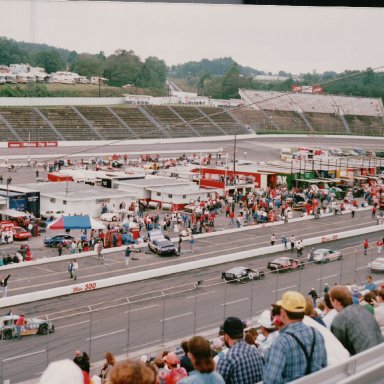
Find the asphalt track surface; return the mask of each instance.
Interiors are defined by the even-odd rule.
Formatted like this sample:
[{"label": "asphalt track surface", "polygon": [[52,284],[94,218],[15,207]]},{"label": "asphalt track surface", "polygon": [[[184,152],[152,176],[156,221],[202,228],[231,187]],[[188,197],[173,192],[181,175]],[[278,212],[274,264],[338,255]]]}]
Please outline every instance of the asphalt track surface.
[{"label": "asphalt track surface", "polygon": [[[202,269],[151,280],[123,285],[14,307],[15,313],[23,312],[31,316],[46,317],[54,321],[56,332],[50,335],[25,337],[20,341],[2,341],[3,369],[4,378],[11,378],[13,383],[39,376],[48,361],[72,356],[77,349],[91,352],[92,361],[101,360],[105,351],[110,350],[119,355],[147,352],[166,346],[173,341],[195,334],[214,335],[226,316],[233,315],[246,319],[254,317],[278,299],[284,291],[292,289],[307,293],[313,286],[321,292],[325,284],[363,282],[368,272],[367,263],[376,256],[376,249],[373,245],[367,256],[363,256],[362,248],[363,236],[325,244],[334,249],[343,248],[344,260],[318,265],[308,265],[302,270],[279,274],[267,273],[265,280],[235,284],[228,284],[221,281],[221,273],[235,265],[244,265],[265,270],[268,261],[283,254],[290,255],[290,251]],[[268,246],[271,234],[275,233],[278,241],[282,234],[295,234],[297,238],[304,238],[343,231],[375,224],[368,211],[359,212],[355,220],[351,220],[350,215],[338,216],[247,231],[198,239],[192,253],[185,248],[180,257],[162,258],[149,252],[142,253],[126,268],[122,252],[107,255],[103,266],[95,255],[82,259],[79,272],[79,281],[94,281],[103,278],[141,270],[244,250]],[[35,266],[29,266],[16,271],[9,291],[10,295],[40,290],[74,283],[68,277],[64,262]],[[380,232],[367,236],[372,244],[384,234]],[[203,287],[195,288],[196,280],[203,280]],[[23,359],[23,372],[17,369]],[[378,273],[373,278],[381,278]]]},{"label": "asphalt track surface", "polygon": [[[376,248],[371,248],[367,257],[362,256],[362,236],[330,243],[331,248],[343,248],[344,260],[322,265],[307,265],[304,270],[278,274],[268,274],[264,280],[240,284],[224,284],[220,278],[221,273],[239,263],[221,265],[191,272],[180,273],[176,275],[23,305],[13,308],[15,313],[23,312],[29,316],[47,317],[54,320],[56,332],[46,336],[30,336],[18,341],[0,341],[1,368],[2,377],[14,383],[39,377],[49,361],[71,357],[77,348],[91,353],[91,361],[102,360],[105,351],[110,350],[117,355],[134,354],[166,347],[169,343],[194,334],[212,335],[228,314],[251,319],[278,299],[284,291],[294,288],[306,294],[313,287],[320,291],[326,281],[330,284],[336,283],[363,282],[368,271],[366,263],[376,256]],[[130,266],[126,268],[122,252],[108,255],[103,266],[95,256],[80,260],[79,281],[90,281],[151,268],[265,246],[269,243],[272,230],[279,240],[282,233],[304,239],[322,234],[342,231],[374,224],[369,212],[360,212],[354,222],[346,215],[263,229],[256,231],[252,230],[230,235],[216,236],[197,240],[193,254],[184,249],[180,258],[162,258],[149,253],[138,254],[138,260],[132,261]],[[333,146],[348,148],[380,149],[382,143],[376,139],[329,138],[317,137],[262,137],[244,140],[239,137],[237,143],[237,159],[257,161],[271,161],[279,158],[281,148],[305,146]],[[36,267],[29,266],[13,272],[8,295],[25,293],[73,283],[67,276],[65,261]],[[217,142],[162,144],[103,147],[96,150],[98,154],[121,152],[155,151],[196,149],[196,153],[204,152],[204,148],[222,147],[225,152],[232,153],[234,144],[230,141]],[[60,154],[71,154],[68,147],[39,149],[0,149],[0,156],[44,154],[48,159]],[[19,169],[12,175],[13,183],[31,182],[35,180],[34,172],[30,169]],[[268,261],[278,255],[270,255],[247,260],[242,264],[256,268],[265,268]],[[378,233],[367,236],[373,242],[384,235]],[[194,288],[197,280],[204,280],[203,288]],[[89,153],[95,152],[93,147],[76,147],[74,150],[89,149]],[[86,159],[86,153],[78,156]]]}]

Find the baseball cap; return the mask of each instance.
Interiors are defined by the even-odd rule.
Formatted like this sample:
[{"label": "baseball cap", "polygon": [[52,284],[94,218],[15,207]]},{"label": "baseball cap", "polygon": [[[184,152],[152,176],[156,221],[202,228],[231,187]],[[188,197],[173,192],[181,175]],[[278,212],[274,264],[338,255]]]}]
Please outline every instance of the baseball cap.
[{"label": "baseball cap", "polygon": [[167,354],[163,359],[165,362],[172,365],[180,363],[180,361],[176,354],[173,352],[171,352]]},{"label": "baseball cap", "polygon": [[231,337],[232,338],[236,338],[243,337],[244,329],[244,325],[242,321],[239,318],[235,317],[228,317],[225,321],[223,327],[224,333]]},{"label": "baseball cap", "polygon": [[266,310],[264,311],[263,311],[258,320],[258,323],[262,326],[267,329],[275,329],[276,327],[274,323],[272,322],[271,317],[271,312],[270,310]]},{"label": "baseball cap", "polygon": [[303,295],[298,292],[292,291],[288,291],[283,294],[283,295],[281,300],[276,303],[276,304],[280,306],[285,310],[289,312],[298,312],[296,313],[304,312],[306,308],[306,301]]}]

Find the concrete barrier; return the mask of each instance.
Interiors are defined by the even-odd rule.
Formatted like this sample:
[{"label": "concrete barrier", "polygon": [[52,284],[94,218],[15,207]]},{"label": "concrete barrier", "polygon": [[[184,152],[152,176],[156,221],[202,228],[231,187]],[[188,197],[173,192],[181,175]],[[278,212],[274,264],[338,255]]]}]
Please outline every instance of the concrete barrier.
[{"label": "concrete barrier", "polygon": [[[198,269],[235,261],[242,260],[283,251],[286,249],[282,243],[276,245],[250,250],[199,260],[143,271],[136,272],[133,274],[129,274],[97,280],[90,281],[63,287],[59,287],[41,291],[7,297],[2,299],[0,303],[1,308],[62,296],[80,293],[88,291],[150,279]],[[384,225],[377,225],[371,227],[356,229],[348,231],[313,237],[305,240],[305,246],[328,242],[370,233],[378,232],[384,230]]]}]

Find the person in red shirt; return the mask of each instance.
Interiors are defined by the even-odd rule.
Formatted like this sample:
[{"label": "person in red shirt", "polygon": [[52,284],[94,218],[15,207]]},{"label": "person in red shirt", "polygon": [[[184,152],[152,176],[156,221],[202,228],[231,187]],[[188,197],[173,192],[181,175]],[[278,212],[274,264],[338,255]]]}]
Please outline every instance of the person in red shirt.
[{"label": "person in red shirt", "polygon": [[368,239],[365,239],[364,244],[363,242],[364,251],[364,255],[367,255],[367,250],[369,246]]},{"label": "person in red shirt", "polygon": [[16,324],[14,339],[21,339],[21,327],[27,323],[25,319],[24,313],[23,315],[22,313],[16,321],[15,326]]},{"label": "person in red shirt", "polygon": [[183,378],[188,376],[188,374],[185,368],[179,366],[180,362],[180,361],[176,354],[172,352],[169,352],[164,358],[164,360],[167,365],[169,369],[169,373],[165,376],[165,383],[168,384],[175,384],[178,382]]}]

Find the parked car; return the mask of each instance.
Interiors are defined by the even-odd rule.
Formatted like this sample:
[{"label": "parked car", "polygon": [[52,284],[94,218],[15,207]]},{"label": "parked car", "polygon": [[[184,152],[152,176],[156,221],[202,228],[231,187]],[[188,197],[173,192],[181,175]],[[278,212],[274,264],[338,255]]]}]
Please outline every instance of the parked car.
[{"label": "parked car", "polygon": [[162,231],[158,229],[156,229],[149,232],[148,244],[148,248],[153,252],[161,256],[165,256],[176,255],[177,251],[175,246],[170,240],[166,239]]},{"label": "parked car", "polygon": [[48,210],[48,211],[41,212],[41,217],[47,219],[56,219],[61,217],[66,214],[65,213],[65,212],[61,210],[56,211],[52,210]]},{"label": "parked car", "polygon": [[256,269],[246,268],[247,267],[238,266],[240,267],[235,267],[230,269],[227,271],[222,273],[222,276],[221,276],[224,281],[231,282],[235,281],[238,282],[249,280],[259,280],[264,278],[265,276],[264,272]]},{"label": "parked car", "polygon": [[[321,263],[333,261],[342,259],[342,254],[341,250],[337,250],[325,249],[321,248],[323,249],[317,249],[314,251],[313,260],[316,263]],[[311,254],[308,254],[308,260],[312,259],[311,258]]]},{"label": "parked car", "polygon": [[278,258],[273,260],[268,263],[267,268],[271,270],[272,271],[286,271],[290,270],[303,269],[304,267],[304,263],[300,260],[288,257],[280,257]]},{"label": "parked car", "polygon": [[[21,327],[20,335],[23,336],[38,334],[42,335],[46,335],[54,332],[54,326],[51,321],[38,318],[26,318],[26,324]],[[6,315],[0,317],[0,331],[1,339],[11,339],[15,333],[16,328],[15,324],[19,317],[18,315]]]},{"label": "parked car", "polygon": [[369,263],[368,266],[372,272],[384,272],[384,257],[378,257]]},{"label": "parked car", "polygon": [[18,226],[15,226],[11,228],[13,235],[13,239],[16,240],[26,240],[32,236],[32,234],[28,231],[23,228]]},{"label": "parked car", "polygon": [[101,214],[100,219],[104,221],[113,222],[120,220],[120,214],[117,212],[108,212]]},{"label": "parked car", "polygon": [[66,245],[74,240],[74,237],[70,235],[66,234],[60,234],[50,237],[46,237],[44,241],[44,245],[48,247],[57,247],[59,243],[61,243],[65,246]]}]

